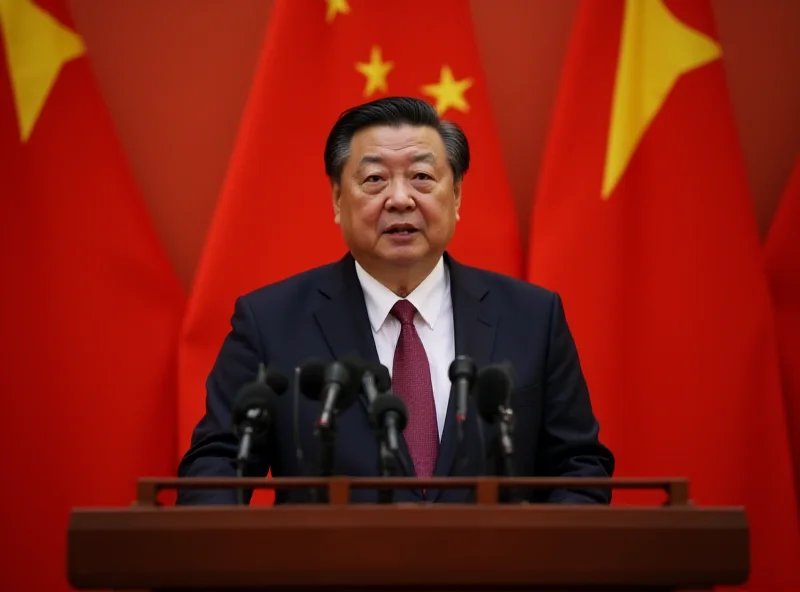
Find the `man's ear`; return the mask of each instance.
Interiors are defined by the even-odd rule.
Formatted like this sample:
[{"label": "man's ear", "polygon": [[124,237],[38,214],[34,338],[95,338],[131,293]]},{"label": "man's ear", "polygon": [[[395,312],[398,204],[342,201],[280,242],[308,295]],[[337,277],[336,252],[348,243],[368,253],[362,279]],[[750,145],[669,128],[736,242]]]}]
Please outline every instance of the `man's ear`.
[{"label": "man's ear", "polygon": [[453,191],[454,193],[454,201],[456,218],[457,222],[460,218],[459,210],[461,205],[462,185],[462,180],[458,180],[460,181],[454,183]]},{"label": "man's ear", "polygon": [[340,207],[341,187],[339,183],[334,182],[331,186],[332,202],[334,213],[334,221],[336,224],[340,224]]}]

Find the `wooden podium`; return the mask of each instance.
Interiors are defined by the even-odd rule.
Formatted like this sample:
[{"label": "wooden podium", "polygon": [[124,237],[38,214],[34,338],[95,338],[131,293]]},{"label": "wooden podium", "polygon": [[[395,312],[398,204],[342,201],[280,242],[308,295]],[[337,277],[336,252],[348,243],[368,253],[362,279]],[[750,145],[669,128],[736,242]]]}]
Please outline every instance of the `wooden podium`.
[{"label": "wooden podium", "polygon": [[[68,580],[77,589],[215,590],[328,591],[448,590],[457,591],[546,590],[568,591],[615,590],[694,590],[745,583],[749,569],[749,535],[743,508],[694,507],[688,499],[688,483],[682,479],[486,478],[464,479],[291,479],[144,479],[139,481],[137,502],[128,508],[73,509],[68,530]],[[260,507],[238,506],[166,506],[156,502],[159,490],[192,487],[217,489],[237,486],[251,488],[327,488],[328,503]],[[660,489],[666,491],[665,505],[645,507],[545,504],[498,504],[501,486],[536,488],[571,487],[608,487],[614,489]],[[352,488],[405,487],[475,488],[475,504],[349,504]]]}]

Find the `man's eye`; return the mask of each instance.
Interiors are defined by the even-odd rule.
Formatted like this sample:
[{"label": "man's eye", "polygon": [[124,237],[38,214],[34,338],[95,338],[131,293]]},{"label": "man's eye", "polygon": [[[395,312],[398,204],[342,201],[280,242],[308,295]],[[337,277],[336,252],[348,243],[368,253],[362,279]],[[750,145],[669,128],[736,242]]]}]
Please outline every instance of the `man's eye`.
[{"label": "man's eye", "polygon": [[434,178],[426,173],[423,173],[419,172],[421,173],[416,173],[414,176],[415,179],[426,180],[431,180]]},{"label": "man's eye", "polygon": [[364,181],[366,183],[373,183],[380,182],[382,178],[378,175],[371,175],[367,177],[366,177]]}]

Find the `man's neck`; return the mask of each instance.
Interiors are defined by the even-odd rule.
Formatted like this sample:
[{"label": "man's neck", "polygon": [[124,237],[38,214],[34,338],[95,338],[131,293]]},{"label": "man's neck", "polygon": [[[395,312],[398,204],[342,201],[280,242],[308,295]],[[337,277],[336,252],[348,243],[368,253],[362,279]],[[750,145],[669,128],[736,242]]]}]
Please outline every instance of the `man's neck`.
[{"label": "man's neck", "polygon": [[365,271],[388,289],[401,298],[405,298],[415,290],[430,274],[436,266],[440,257],[435,257],[430,260],[425,260],[409,266],[389,266],[385,262],[363,261],[358,261]]}]

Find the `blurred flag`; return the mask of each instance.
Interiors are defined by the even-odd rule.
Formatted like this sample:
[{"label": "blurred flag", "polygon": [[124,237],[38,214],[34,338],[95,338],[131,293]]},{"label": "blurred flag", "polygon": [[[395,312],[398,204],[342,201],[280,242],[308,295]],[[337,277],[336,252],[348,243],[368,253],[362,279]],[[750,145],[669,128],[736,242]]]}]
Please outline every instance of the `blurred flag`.
[{"label": "blurred flag", "polygon": [[477,51],[467,0],[405,0],[400,10],[396,4],[363,0],[277,0],[271,15],[264,46],[241,125],[239,137],[199,265],[182,336],[180,356],[180,453],[188,446],[191,432],[204,410],[204,382],[227,331],[236,296],[304,270],[338,259],[346,250],[335,222],[322,158],[326,136],[339,114],[348,107],[389,95],[412,95],[432,101],[442,116],[462,125],[471,143],[472,163],[464,184],[462,209],[451,253],[464,262],[521,277],[522,256],[517,223]]},{"label": "blurred flag", "polygon": [[130,175],[90,69],[83,40],[75,31],[64,1],[0,0],[0,182],[3,196],[0,235],[3,285],[0,310],[4,346],[0,387],[4,402],[0,427],[4,480],[0,502],[3,509],[1,590],[67,591],[65,549],[68,514],[73,506],[129,505],[135,498],[138,476],[167,476],[175,472],[175,349],[185,297],[160,245]]},{"label": "blurred flag", "polygon": [[[761,250],[738,145],[709,1],[586,0],[580,6],[565,66],[533,212],[529,279],[561,292],[577,342],[604,438],[618,457],[618,476],[689,476],[691,496],[698,504],[746,505],[752,538],[751,590],[788,590],[800,587],[797,511],[779,379],[774,327]],[[617,501],[642,501],[645,497],[615,493]]]},{"label": "blurred flag", "polygon": [[766,255],[767,273],[776,314],[779,348],[790,438],[792,445],[796,486],[800,491],[800,157],[798,157],[791,177],[770,228],[766,244]]}]

